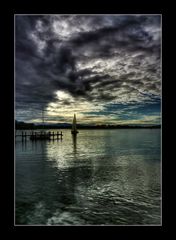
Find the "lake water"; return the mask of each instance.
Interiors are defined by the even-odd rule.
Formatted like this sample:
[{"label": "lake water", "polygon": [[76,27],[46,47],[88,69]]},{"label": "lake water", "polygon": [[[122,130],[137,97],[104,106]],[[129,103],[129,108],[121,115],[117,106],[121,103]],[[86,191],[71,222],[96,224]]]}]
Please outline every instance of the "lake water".
[{"label": "lake water", "polygon": [[160,129],[118,129],[116,130],[81,130],[75,139],[71,135],[70,130],[62,130],[63,134],[63,140],[35,141],[28,140],[23,142],[17,137],[15,144],[15,176],[15,224],[30,225],[161,225],[161,170]]}]

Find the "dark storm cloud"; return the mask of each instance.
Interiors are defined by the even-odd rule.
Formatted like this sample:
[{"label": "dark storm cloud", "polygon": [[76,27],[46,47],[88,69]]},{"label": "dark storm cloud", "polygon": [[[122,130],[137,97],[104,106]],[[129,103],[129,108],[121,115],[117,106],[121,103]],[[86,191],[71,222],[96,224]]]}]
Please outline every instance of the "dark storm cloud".
[{"label": "dark storm cloud", "polygon": [[[130,93],[152,91],[153,94],[159,95],[160,87],[160,16],[115,16],[111,15],[99,16],[80,16],[38,15],[32,16],[16,15],[15,30],[15,39],[16,53],[15,57],[16,75],[16,103],[17,109],[38,108],[45,107],[49,103],[57,100],[55,93],[59,90],[67,92],[75,98],[84,98],[90,101],[110,101],[118,98],[118,94],[122,96],[121,90],[125,93]],[[112,94],[113,90],[118,91],[117,96]],[[69,105],[69,100],[64,102]],[[96,59],[101,59],[96,63]]]},{"label": "dark storm cloud", "polygon": [[[90,50],[92,54],[92,57],[106,57],[112,55],[114,49],[119,49],[124,48],[129,51],[139,51],[144,52],[149,54],[154,53],[160,53],[160,42],[153,39],[153,35],[146,31],[144,27],[152,24],[159,25],[159,17],[151,17],[153,16],[148,17],[138,16],[140,17],[131,16],[123,17],[121,16],[115,17],[115,15],[111,26],[101,26],[97,29],[94,29],[94,23],[101,17],[92,17],[92,26],[93,30],[91,31],[80,33],[72,38],[70,39],[70,43],[73,47],[80,48],[84,46]],[[157,20],[153,19],[157,18]]]}]

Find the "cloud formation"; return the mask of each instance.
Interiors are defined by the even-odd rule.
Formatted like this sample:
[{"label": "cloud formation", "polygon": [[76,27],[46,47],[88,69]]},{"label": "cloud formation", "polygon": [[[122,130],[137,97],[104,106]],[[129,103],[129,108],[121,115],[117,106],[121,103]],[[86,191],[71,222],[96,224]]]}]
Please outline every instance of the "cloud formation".
[{"label": "cloud formation", "polygon": [[[132,107],[139,108],[137,120],[141,116],[149,117],[149,106],[158,106],[155,112],[155,117],[159,124],[161,89],[161,61],[160,57],[161,45],[161,20],[159,15],[58,15],[15,15],[15,68],[16,90],[16,118],[20,120],[31,121],[37,121],[40,117],[39,113],[43,107],[48,117],[48,121],[57,121],[62,118],[62,121],[70,121],[74,111],[78,113],[83,121],[88,122],[99,123],[107,120],[107,115],[110,122],[115,123],[122,120],[126,121],[132,119],[132,115],[125,116],[121,110],[122,109],[130,112]],[[114,116],[107,107],[110,104],[116,106],[114,109]],[[151,123],[156,121],[151,120]]]}]

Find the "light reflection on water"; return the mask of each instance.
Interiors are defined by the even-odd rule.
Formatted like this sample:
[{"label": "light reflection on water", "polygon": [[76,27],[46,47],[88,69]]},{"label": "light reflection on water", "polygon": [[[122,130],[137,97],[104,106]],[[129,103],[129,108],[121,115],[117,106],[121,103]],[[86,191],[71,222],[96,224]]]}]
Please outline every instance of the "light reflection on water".
[{"label": "light reflection on water", "polygon": [[130,224],[160,224],[160,135],[160,130],[156,129],[122,129],[118,130],[81,130],[77,137],[72,136],[69,130],[63,130],[63,140],[49,141],[41,141],[33,142],[29,140],[23,142],[19,139],[16,140],[16,224],[79,225],[99,225],[103,224],[107,225]]}]

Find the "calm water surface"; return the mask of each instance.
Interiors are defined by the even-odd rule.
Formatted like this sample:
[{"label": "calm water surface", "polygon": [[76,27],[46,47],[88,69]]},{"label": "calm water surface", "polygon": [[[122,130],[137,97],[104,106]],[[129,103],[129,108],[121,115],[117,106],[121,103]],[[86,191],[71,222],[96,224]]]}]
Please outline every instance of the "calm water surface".
[{"label": "calm water surface", "polygon": [[15,193],[15,223],[29,225],[137,225],[157,225],[161,224],[161,203],[160,170],[160,129],[119,129],[115,130],[81,130],[75,139],[73,138],[69,130],[63,130],[63,140],[48,141],[37,141],[35,142],[28,140],[24,142],[17,138],[15,150],[16,154],[15,165],[16,170]]}]

